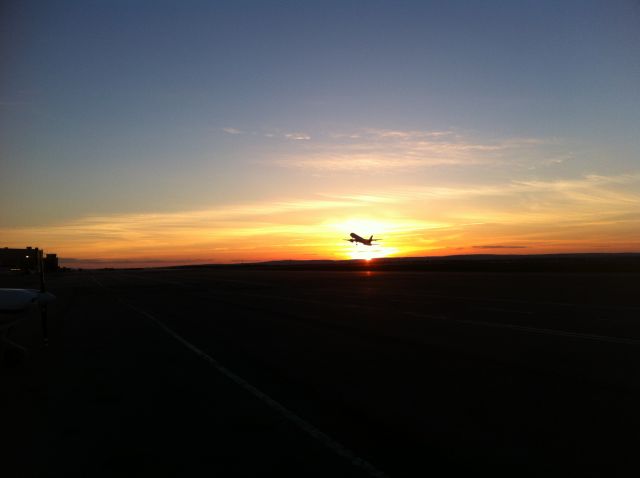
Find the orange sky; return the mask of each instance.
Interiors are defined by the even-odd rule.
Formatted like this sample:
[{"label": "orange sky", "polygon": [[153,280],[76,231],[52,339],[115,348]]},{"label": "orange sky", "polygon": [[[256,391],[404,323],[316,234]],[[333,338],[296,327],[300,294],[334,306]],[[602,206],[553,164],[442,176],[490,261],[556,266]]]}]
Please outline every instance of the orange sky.
[{"label": "orange sky", "polygon": [[[640,183],[640,175],[598,176],[593,175],[566,181],[511,181],[499,186],[454,186],[393,188],[370,195],[351,193],[316,194],[301,200],[283,199],[172,213],[132,214],[89,216],[54,225],[3,229],[2,234],[12,246],[41,246],[52,252],[57,252],[68,266],[89,267],[276,260],[287,259],[331,259],[482,253],[620,252],[640,250],[638,227],[640,223],[639,194],[635,191]],[[383,239],[380,244],[369,247],[345,242],[351,231],[367,237],[372,234]]]}]

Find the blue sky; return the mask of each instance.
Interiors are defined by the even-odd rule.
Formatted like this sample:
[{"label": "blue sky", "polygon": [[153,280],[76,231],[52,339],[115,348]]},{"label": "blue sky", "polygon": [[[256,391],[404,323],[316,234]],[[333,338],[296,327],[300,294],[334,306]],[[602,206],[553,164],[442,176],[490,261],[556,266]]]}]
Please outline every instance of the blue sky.
[{"label": "blue sky", "polygon": [[[640,170],[638,129],[640,113],[640,6],[636,1],[357,2],[164,2],[158,1],[6,2],[1,15],[0,80],[0,200],[6,205],[0,213],[0,226],[11,231],[10,239],[22,242],[35,235],[47,243],[46,231],[28,228],[59,227],[97,216],[185,213],[249,204],[308,201],[331,195],[372,195],[423,187],[498,188],[527,180],[550,183],[589,181],[588,177],[633,178]],[[635,179],[612,180],[612,192],[624,195],[623,209],[636,199],[640,187]],[[410,208],[389,211],[389,215],[428,220]],[[499,216],[505,205],[496,203],[485,211]],[[66,250],[64,239],[55,237],[54,246]],[[341,213],[333,209],[318,225]]]}]

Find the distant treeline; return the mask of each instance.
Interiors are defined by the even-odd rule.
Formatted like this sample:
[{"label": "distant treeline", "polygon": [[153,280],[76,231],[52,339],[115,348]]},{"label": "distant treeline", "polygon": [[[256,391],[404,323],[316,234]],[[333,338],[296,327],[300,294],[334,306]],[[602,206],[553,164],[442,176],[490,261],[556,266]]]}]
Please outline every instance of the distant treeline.
[{"label": "distant treeline", "polygon": [[369,260],[319,261],[274,261],[270,262],[217,265],[217,264],[182,266],[176,268],[207,268],[228,269],[283,270],[351,271],[355,270],[386,271],[435,271],[468,272],[579,273],[640,273],[640,253],[619,253],[615,254],[595,253],[591,254],[508,255],[468,255],[437,257],[381,258]]}]

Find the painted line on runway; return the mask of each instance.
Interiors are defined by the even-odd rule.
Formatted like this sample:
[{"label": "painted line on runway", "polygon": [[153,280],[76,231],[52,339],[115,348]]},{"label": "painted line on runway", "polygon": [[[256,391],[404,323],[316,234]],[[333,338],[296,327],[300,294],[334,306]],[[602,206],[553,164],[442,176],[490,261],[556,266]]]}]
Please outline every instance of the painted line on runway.
[{"label": "painted line on runway", "polygon": [[[327,300],[318,300],[307,298],[284,296],[269,294],[258,294],[252,292],[248,294],[242,291],[233,291],[234,295],[238,293],[247,295],[251,298],[301,303],[317,305],[327,305]],[[125,277],[165,284],[178,286],[185,289],[190,288],[197,284],[192,283],[172,281],[147,277],[141,277],[140,275],[126,274],[120,274],[120,276]],[[237,283],[245,285],[268,285],[262,283],[242,281],[238,280],[228,280],[222,279],[210,278],[207,280],[222,282]],[[375,309],[375,307],[370,305],[349,303],[343,305],[343,307],[353,309]]]},{"label": "painted line on runway", "polygon": [[534,312],[530,311],[526,311],[510,309],[499,308],[495,307],[481,306],[476,306],[475,309],[482,310],[490,312],[507,313],[511,314],[532,315],[534,315]]},{"label": "painted line on runway", "polygon": [[507,329],[536,334],[575,338],[586,340],[610,343],[633,345],[640,345],[640,340],[592,334],[573,332],[554,329],[540,328],[510,324],[499,323],[461,319],[457,319],[443,316],[437,316],[408,312],[404,312],[405,315],[422,318],[445,320],[449,322],[458,323],[483,327]]},{"label": "painted line on runway", "polygon": [[[190,281],[184,281],[180,282],[163,279],[159,279],[152,277],[144,277],[141,275],[120,273],[119,275],[125,277],[133,278],[141,280],[146,280],[158,283],[179,286],[185,288],[201,285],[201,282],[194,279]],[[267,287],[271,286],[271,284],[260,282],[248,281],[232,279],[222,279],[214,277],[207,277],[206,280],[208,281],[229,283],[254,286]]]},{"label": "painted line on runway", "polygon": [[92,275],[93,280],[101,287],[108,291],[121,303],[132,310],[152,321],[174,339],[206,362],[215,369],[284,417],[304,432],[338,455],[346,459],[354,466],[377,478],[388,478],[386,474],[364,459],[360,458],[353,452],[266,394],[221,364],[212,357],[188,341],[153,315],[148,312],[129,303],[110,290]]},{"label": "painted line on runway", "polygon": [[620,312],[640,312],[640,307],[634,306],[622,306],[602,304],[589,304],[564,302],[542,301],[538,302],[534,301],[516,299],[500,298],[493,298],[489,299],[480,297],[468,296],[458,296],[442,294],[429,293],[425,293],[424,297],[457,301],[462,300],[472,302],[497,302],[539,306],[568,307],[568,308],[592,310],[602,310]]}]

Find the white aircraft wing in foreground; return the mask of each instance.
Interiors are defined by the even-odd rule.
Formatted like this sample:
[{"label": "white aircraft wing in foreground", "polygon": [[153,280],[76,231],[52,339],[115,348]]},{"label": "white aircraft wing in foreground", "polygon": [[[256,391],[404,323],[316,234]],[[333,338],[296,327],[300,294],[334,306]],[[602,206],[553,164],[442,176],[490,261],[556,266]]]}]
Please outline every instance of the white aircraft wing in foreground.
[{"label": "white aircraft wing in foreground", "polygon": [[46,319],[46,306],[56,298],[53,294],[33,289],[12,289],[0,288],[0,363],[5,349],[7,345],[21,350],[24,352],[27,350],[9,340],[7,336],[14,325],[29,315],[29,312],[36,308],[40,310],[42,321],[45,343],[47,342]]}]

